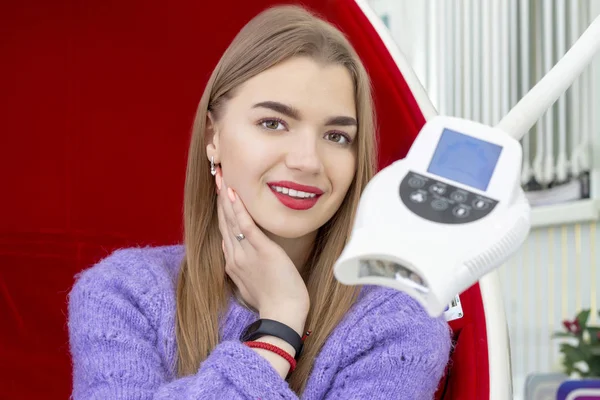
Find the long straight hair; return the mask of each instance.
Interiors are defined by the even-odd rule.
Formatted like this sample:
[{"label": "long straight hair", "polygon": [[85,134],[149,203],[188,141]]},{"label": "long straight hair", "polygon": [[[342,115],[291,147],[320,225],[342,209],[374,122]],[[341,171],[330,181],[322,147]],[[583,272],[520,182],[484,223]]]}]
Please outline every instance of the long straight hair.
[{"label": "long straight hair", "polygon": [[306,324],[313,332],[306,342],[303,354],[289,380],[290,387],[299,394],[304,390],[315,358],[332,331],[354,303],[358,294],[358,288],[339,284],[333,274],[333,265],[341,253],[351,232],[353,219],[362,191],[373,175],[376,167],[375,122],[369,78],[356,52],[342,33],[331,25],[304,8],[287,5],[267,9],[246,24],[234,39],[222,57],[211,75],[197,109],[188,156],[184,197],[184,239],[186,254],[178,277],[177,296],[176,331],[178,347],[178,376],[184,376],[196,373],[201,363],[219,343],[219,319],[227,310],[228,298],[237,291],[231,280],[227,279],[216,210],[216,192],[214,179],[211,175],[205,151],[205,126],[209,110],[217,121],[228,99],[234,96],[235,89],[249,79],[285,60],[298,56],[308,57],[320,63],[345,66],[353,79],[358,126],[357,145],[357,163],[354,179],[340,208],[328,222],[320,228],[303,277],[309,293],[311,305]]}]

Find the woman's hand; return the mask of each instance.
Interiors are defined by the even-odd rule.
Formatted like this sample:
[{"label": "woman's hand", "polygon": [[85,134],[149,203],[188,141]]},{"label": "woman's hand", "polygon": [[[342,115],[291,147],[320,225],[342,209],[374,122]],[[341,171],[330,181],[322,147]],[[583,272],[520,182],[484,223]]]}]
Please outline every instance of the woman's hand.
[{"label": "woman's hand", "polygon": [[[225,270],[239,289],[241,295],[245,301],[259,311],[260,317],[279,321],[289,326],[302,335],[310,303],[307,289],[296,267],[283,249],[267,237],[254,222],[237,193],[226,185],[219,170],[215,178],[219,190],[218,201],[218,212],[219,226],[223,239],[223,247],[226,263]],[[242,233],[245,237],[240,240],[235,237]]]}]

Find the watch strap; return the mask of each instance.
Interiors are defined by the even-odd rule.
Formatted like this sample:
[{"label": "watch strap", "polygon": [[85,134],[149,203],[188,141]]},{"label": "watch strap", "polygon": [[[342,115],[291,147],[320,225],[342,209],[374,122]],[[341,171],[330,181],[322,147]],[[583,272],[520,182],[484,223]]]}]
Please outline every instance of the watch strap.
[{"label": "watch strap", "polygon": [[255,340],[265,336],[272,336],[280,338],[292,346],[295,350],[295,357],[296,361],[300,357],[303,347],[303,342],[302,338],[295,330],[284,324],[278,321],[267,319],[259,319],[247,327],[242,335],[242,340],[243,342]]}]

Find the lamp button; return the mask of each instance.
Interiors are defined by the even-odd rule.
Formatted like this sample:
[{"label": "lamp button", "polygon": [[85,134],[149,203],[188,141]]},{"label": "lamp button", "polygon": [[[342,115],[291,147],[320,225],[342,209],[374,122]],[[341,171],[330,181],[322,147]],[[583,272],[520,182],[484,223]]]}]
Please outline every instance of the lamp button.
[{"label": "lamp button", "polygon": [[478,210],[486,210],[489,206],[490,205],[489,201],[486,200],[481,198],[476,198],[478,199],[474,199],[472,203],[473,207]]},{"label": "lamp button", "polygon": [[413,176],[409,178],[408,182],[409,186],[413,188],[418,189],[424,186],[425,182],[425,180],[417,176]]},{"label": "lamp button", "polygon": [[442,211],[447,209],[448,207],[448,202],[444,199],[436,199],[431,202],[431,204],[432,208],[437,211]]},{"label": "lamp button", "polygon": [[442,195],[446,192],[446,186],[443,184],[438,182],[431,185],[429,189],[433,194]]},{"label": "lamp button", "polygon": [[463,205],[457,205],[452,211],[454,216],[455,216],[458,218],[466,218],[469,214],[470,212],[468,207]]},{"label": "lamp button", "polygon": [[456,202],[461,203],[465,202],[467,199],[468,193],[462,190],[457,190],[453,192],[452,192],[450,196],[451,199]]},{"label": "lamp button", "polygon": [[411,201],[415,202],[416,203],[422,203],[426,201],[427,199],[427,193],[421,190],[411,193],[410,197]]}]

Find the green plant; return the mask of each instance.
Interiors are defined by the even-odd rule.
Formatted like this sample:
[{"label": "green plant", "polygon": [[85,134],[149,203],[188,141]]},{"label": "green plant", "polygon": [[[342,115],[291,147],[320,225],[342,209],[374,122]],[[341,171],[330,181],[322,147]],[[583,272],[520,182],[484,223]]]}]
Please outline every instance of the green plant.
[{"label": "green plant", "polygon": [[566,320],[562,322],[566,332],[557,332],[552,337],[562,339],[560,345],[560,351],[563,355],[562,364],[564,368],[564,372],[569,376],[576,373],[585,378],[592,377],[600,377],[600,326],[592,326],[588,325],[590,313],[590,309],[586,309],[579,312],[573,321]]}]

